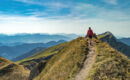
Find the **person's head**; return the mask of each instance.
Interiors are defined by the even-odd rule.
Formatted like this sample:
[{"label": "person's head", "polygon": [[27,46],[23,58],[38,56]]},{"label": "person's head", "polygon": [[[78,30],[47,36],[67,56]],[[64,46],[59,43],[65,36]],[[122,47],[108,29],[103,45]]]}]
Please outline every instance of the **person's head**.
[{"label": "person's head", "polygon": [[88,28],[91,29],[91,27]]}]

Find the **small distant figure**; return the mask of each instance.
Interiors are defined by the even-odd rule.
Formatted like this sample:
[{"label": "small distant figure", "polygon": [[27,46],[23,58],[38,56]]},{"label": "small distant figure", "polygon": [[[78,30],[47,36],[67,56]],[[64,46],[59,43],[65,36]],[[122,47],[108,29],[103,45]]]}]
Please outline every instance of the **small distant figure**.
[{"label": "small distant figure", "polygon": [[92,40],[91,40],[94,36],[93,30],[92,30],[90,26],[89,29],[87,33],[86,38],[90,38],[89,39],[88,43],[91,45],[92,45]]},{"label": "small distant figure", "polygon": [[86,37],[89,37],[91,40],[94,34],[92,29],[91,28],[90,26],[89,29],[87,33]]}]

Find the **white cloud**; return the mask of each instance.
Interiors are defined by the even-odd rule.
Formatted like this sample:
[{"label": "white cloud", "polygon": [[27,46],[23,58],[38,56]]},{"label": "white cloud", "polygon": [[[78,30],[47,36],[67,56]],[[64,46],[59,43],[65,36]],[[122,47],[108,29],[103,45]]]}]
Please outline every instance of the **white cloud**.
[{"label": "white cloud", "polygon": [[103,0],[104,2],[109,4],[116,5],[118,4],[118,1],[116,0]]},{"label": "white cloud", "polygon": [[126,11],[122,11],[119,9],[106,9],[106,8],[95,5],[83,3],[78,3],[78,4],[74,6],[71,8],[71,12],[68,16],[71,18],[80,19],[100,19],[110,21],[118,21],[116,22],[123,21],[130,21],[130,15],[128,15],[129,11],[125,12]]},{"label": "white cloud", "polygon": [[[65,19],[67,18],[55,20],[55,19],[40,18],[31,16],[29,17],[19,16],[15,16],[9,17],[11,16],[4,16],[6,15],[2,16],[1,14],[0,20],[1,19],[0,21],[4,21],[2,22],[0,22],[0,33],[12,33],[10,34],[19,33],[51,33],[49,34],[58,33],[71,33],[82,34],[86,34],[86,30],[91,26],[94,30],[97,33],[101,33],[106,31],[110,31],[115,34],[117,35],[121,34],[119,35],[125,36],[129,36],[130,34],[128,30],[130,30],[129,28],[130,24],[129,21],[119,22],[112,21],[108,21],[101,19],[96,18],[90,19]],[[124,33],[121,33],[122,32]]]},{"label": "white cloud", "polygon": [[[127,13],[122,11],[119,9],[120,10],[116,9],[107,9],[104,7],[99,6],[91,4],[85,3],[71,3],[71,2],[67,4],[65,4],[61,2],[55,2],[52,0],[49,1],[51,2],[44,2],[44,0],[37,0],[39,1],[33,0],[18,0],[16,1],[20,1],[31,4],[36,4],[41,5],[48,6],[48,9],[47,9],[43,11],[42,10],[40,11],[35,10],[37,11],[31,13],[29,13],[35,16],[50,16],[47,18],[72,18],[76,19],[83,18],[81,19],[88,18],[96,18],[108,20],[119,21],[130,20],[130,16],[127,14],[128,12],[127,10]],[[66,16],[60,16],[59,17],[58,12],[62,9],[64,8],[68,8],[70,9],[70,13],[65,15]],[[116,4],[118,3],[117,0],[102,0],[104,1],[111,4]],[[52,15],[47,14],[49,13],[52,13]]]},{"label": "white cloud", "polygon": [[[27,16],[14,16],[0,15],[0,33],[37,33],[71,33],[82,34],[86,34],[86,29],[91,26],[93,26],[92,27],[96,33],[101,33],[106,31],[110,31],[116,35],[129,36],[130,34],[128,30],[130,30],[130,16],[125,14],[126,13],[119,10],[113,10],[115,9],[109,10],[105,8],[94,5],[85,3],[76,3],[76,4],[71,6],[70,9],[70,14],[63,16],[58,16],[60,15],[55,16],[43,17],[35,17],[37,16],[44,15],[48,14],[45,12],[45,13],[41,11],[42,12],[36,12],[31,16],[25,17]],[[57,4],[57,6],[61,6],[61,4]],[[49,5],[48,3],[47,5]],[[121,33],[122,32],[124,33]]]}]

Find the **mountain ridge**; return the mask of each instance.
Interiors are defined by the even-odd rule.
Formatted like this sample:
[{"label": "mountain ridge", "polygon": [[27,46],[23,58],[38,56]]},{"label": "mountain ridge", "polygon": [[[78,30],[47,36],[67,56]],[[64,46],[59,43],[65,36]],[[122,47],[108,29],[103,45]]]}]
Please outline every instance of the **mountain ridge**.
[{"label": "mountain ridge", "polygon": [[[31,72],[32,75],[29,76],[34,78],[32,79],[34,80],[59,80],[57,79],[64,80],[72,80],[80,71],[83,67],[84,62],[85,58],[85,55],[88,55],[88,50],[90,49],[86,46],[88,46],[87,42],[86,44],[87,40],[88,39],[80,37],[65,44],[66,46],[59,51],[61,52],[59,52],[55,55],[49,60],[46,63],[46,64],[40,73],[35,76],[31,76],[36,73]],[[129,73],[128,75],[127,70],[130,60],[125,56],[121,53],[110,46],[108,42],[104,41],[103,43],[100,39],[98,40],[93,39],[94,42],[96,42],[96,47],[95,45],[96,50],[95,55],[96,53],[96,60],[94,64],[90,70],[89,74],[83,77],[85,77],[85,80],[108,80],[106,79],[111,80],[115,79],[119,80],[121,79],[128,80]],[[108,67],[106,66],[104,65],[108,65]],[[96,70],[97,68],[98,70],[98,71]],[[105,73],[102,72],[105,71]],[[116,73],[113,72],[116,71]],[[116,67],[111,67],[114,66]],[[110,70],[111,72],[108,71]],[[117,76],[119,75],[120,77]],[[101,37],[100,35],[99,37]],[[103,37],[105,37],[104,35]],[[111,37],[110,38],[111,40]],[[119,66],[116,66],[117,65]],[[103,67],[104,66],[106,67]],[[99,74],[100,73],[102,74]],[[112,76],[114,77],[111,77]]]},{"label": "mountain ridge", "polygon": [[[105,32],[107,33],[98,36],[97,35],[98,39],[93,38],[93,39],[90,40],[90,39],[82,37],[77,38],[71,41],[59,44],[55,46],[50,47],[46,49],[45,50],[31,56],[15,63],[15,64],[22,65],[25,67],[29,67],[27,68],[30,69],[30,74],[28,78],[30,80],[73,80],[81,80],[79,79],[88,80],[129,80],[129,75],[130,77],[128,70],[130,65],[130,61],[127,56],[124,55],[124,53],[122,53],[116,49],[117,48],[111,45],[112,44],[113,44],[118,47],[119,46],[123,44],[123,46],[127,46],[117,40],[114,36],[108,32]],[[79,76],[79,78],[75,77],[78,76]]]},{"label": "mountain ridge", "polygon": [[88,44],[89,52],[88,50],[88,55],[86,55],[86,59],[85,59],[82,69],[78,72],[80,73],[76,74],[75,78],[71,79],[74,80],[85,80],[86,76],[89,74],[90,70],[95,62],[96,53],[95,50],[95,46],[94,48],[95,44],[94,42],[90,44],[90,40],[89,42],[88,40],[89,43],[86,44]]},{"label": "mountain ridge", "polygon": [[130,46],[129,46],[125,44],[119,40],[110,32],[106,32],[102,34],[97,37],[103,42],[106,42],[112,47],[118,51],[119,51],[124,54],[130,58],[130,53],[129,55],[130,51]]}]

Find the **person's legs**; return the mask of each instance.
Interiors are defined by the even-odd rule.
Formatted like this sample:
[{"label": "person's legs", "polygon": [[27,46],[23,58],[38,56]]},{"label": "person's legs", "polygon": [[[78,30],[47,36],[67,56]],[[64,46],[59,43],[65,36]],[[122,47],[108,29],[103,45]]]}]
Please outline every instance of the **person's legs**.
[{"label": "person's legs", "polygon": [[89,42],[91,46],[92,44],[91,40],[92,42],[92,36],[89,36]]}]

